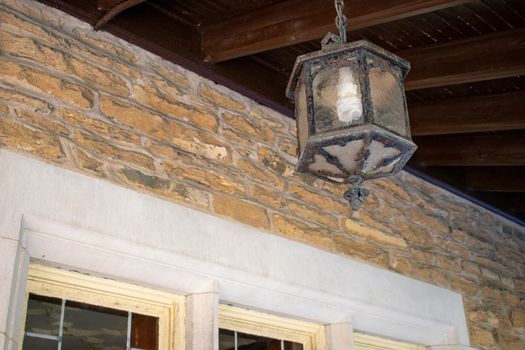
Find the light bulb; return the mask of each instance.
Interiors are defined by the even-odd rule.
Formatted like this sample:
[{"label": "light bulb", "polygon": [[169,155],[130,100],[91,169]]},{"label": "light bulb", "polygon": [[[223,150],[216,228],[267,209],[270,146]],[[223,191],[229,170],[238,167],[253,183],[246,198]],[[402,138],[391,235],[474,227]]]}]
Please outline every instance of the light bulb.
[{"label": "light bulb", "polygon": [[343,67],[339,69],[337,87],[336,85],[337,93],[336,110],[338,118],[341,122],[347,123],[351,123],[360,119],[362,115],[362,105],[360,95],[358,91],[358,86],[355,81],[357,80],[353,73],[354,73],[350,67]]}]

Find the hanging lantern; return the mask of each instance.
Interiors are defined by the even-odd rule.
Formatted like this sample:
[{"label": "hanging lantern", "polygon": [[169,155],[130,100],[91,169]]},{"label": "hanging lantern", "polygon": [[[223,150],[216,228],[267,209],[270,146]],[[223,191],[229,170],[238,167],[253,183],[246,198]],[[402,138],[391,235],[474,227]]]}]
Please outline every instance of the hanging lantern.
[{"label": "hanging lantern", "polygon": [[417,147],[411,140],[408,115],[403,84],[404,79],[410,67],[408,62],[385,50],[366,41],[346,43],[346,25],[343,13],[343,1],[336,0],[337,17],[336,22],[340,32],[339,36],[330,33],[322,40],[322,50],[299,56],[296,60],[287,88],[287,97],[295,100],[296,115],[300,156],[296,168],[298,172],[310,174],[336,183],[349,183],[354,186],[345,193],[345,198],[349,200],[353,210],[358,210],[369,191],[359,186],[363,181],[393,175],[402,169]]}]

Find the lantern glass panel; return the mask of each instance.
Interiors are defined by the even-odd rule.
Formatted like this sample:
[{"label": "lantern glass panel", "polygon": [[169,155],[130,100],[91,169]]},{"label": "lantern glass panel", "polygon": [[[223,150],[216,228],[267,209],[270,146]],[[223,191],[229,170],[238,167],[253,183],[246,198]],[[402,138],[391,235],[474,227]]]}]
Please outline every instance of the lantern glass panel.
[{"label": "lantern glass panel", "polygon": [[401,86],[401,82],[399,77],[389,70],[378,67],[374,67],[369,70],[370,90],[374,116],[374,122],[378,125],[401,136],[408,136],[407,123],[407,117],[405,109],[405,105],[404,94]]},{"label": "lantern glass panel", "polygon": [[333,157],[337,159],[338,163],[344,168],[347,174],[351,175],[355,173],[361,166],[360,154],[362,151],[364,144],[364,139],[357,139],[348,142],[342,145],[338,144],[330,145],[324,147],[324,150]]},{"label": "lantern glass panel", "polygon": [[401,150],[396,147],[391,147],[393,146],[383,144],[382,140],[372,139],[368,147],[368,156],[363,165],[362,171],[368,175],[368,176],[379,177],[392,173],[400,160]]},{"label": "lantern glass panel", "polygon": [[313,162],[309,164],[308,169],[314,173],[321,175],[327,176],[342,177],[345,175],[336,165],[330,163],[324,155],[317,153],[319,154],[314,154],[313,158]]},{"label": "lantern glass panel", "polygon": [[320,132],[348,127],[349,126],[363,123],[363,111],[362,96],[359,81],[359,75],[356,67],[351,65],[328,67],[318,72],[313,80],[312,89],[313,95],[314,115],[316,131]]},{"label": "lantern glass panel", "polygon": [[307,107],[306,92],[305,85],[301,82],[297,84],[296,93],[296,114],[298,129],[298,137],[300,153],[304,148],[306,144],[309,135],[309,131],[308,114]]}]

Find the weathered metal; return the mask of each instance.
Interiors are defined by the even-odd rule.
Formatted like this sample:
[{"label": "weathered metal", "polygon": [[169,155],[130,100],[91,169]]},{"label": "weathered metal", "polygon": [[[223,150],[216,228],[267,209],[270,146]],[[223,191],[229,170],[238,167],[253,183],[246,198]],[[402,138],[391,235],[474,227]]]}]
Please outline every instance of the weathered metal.
[{"label": "weathered metal", "polygon": [[353,209],[358,210],[364,197],[368,194],[368,190],[359,188],[361,181],[388,176],[400,171],[418,147],[411,141],[409,121],[403,84],[404,79],[410,68],[409,62],[367,41],[344,43],[339,36],[329,33],[323,40],[322,50],[299,56],[296,61],[286,91],[287,97],[295,100],[300,156],[296,168],[298,172],[310,174],[333,182],[353,184],[354,188],[348,191],[345,196],[351,203]]}]

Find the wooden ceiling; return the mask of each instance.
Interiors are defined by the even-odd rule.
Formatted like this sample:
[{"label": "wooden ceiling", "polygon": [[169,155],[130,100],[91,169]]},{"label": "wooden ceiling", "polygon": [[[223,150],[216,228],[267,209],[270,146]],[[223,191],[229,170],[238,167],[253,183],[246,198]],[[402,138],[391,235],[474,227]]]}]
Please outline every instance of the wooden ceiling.
[{"label": "wooden ceiling", "polygon": [[[347,0],[345,9],[348,19],[348,41],[366,39],[410,61],[412,67],[405,84],[414,141],[420,147],[410,162],[410,166],[491,205],[502,209],[520,219],[525,219],[525,0]],[[320,40],[327,31],[336,31],[334,23],[335,11],[331,0],[40,0],[44,3],[61,9],[87,22],[233,89],[293,118],[293,107],[283,94],[296,56],[320,49]]]}]

